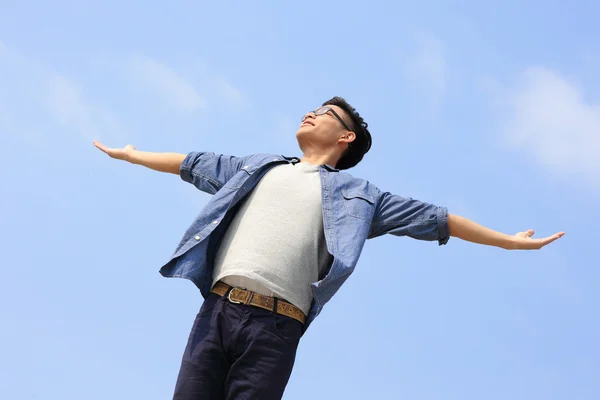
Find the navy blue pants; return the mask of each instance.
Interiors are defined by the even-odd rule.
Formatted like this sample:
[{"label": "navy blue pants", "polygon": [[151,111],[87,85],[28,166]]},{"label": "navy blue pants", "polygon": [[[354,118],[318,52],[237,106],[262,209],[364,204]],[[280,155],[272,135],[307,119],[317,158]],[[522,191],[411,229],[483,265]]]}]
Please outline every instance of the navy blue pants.
[{"label": "navy blue pants", "polygon": [[175,389],[173,400],[236,400],[251,399],[270,400],[281,399],[293,367],[299,341],[302,335],[302,324],[294,319],[252,306],[231,303],[227,298],[227,294],[222,297],[211,293],[205,300],[194,322],[183,357]]}]

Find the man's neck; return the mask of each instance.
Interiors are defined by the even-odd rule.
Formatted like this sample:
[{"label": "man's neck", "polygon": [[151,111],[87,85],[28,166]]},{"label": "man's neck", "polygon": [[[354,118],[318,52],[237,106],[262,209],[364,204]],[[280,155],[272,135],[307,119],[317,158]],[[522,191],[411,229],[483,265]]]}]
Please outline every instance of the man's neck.
[{"label": "man's neck", "polygon": [[328,154],[308,153],[304,153],[301,159],[301,162],[305,162],[309,163],[313,165],[322,165],[326,164],[334,167],[338,160],[338,155]]}]

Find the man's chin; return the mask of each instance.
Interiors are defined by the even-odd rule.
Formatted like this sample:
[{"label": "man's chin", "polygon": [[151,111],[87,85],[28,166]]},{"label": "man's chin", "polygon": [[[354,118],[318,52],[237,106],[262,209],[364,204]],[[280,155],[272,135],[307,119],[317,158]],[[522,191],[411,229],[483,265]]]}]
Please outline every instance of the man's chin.
[{"label": "man's chin", "polygon": [[311,130],[315,128],[313,125],[307,124],[302,124],[298,127],[297,134],[301,132],[302,132],[306,133],[311,131]]}]

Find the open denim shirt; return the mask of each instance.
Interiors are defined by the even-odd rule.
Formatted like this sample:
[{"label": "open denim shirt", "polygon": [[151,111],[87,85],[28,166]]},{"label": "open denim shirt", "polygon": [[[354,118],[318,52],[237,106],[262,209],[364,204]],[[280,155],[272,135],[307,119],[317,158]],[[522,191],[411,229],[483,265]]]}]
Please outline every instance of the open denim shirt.
[{"label": "open denim shirt", "polygon": [[[328,250],[333,255],[333,262],[320,281],[312,283],[313,302],[303,330],[305,331],[354,270],[366,240],[387,234],[431,241],[437,240],[441,246],[449,241],[448,212],[446,208],[384,192],[366,180],[356,178],[327,165],[320,165],[324,232]],[[205,299],[211,291],[214,257],[239,203],[271,168],[277,165],[298,162],[300,159],[267,154],[256,154],[245,157],[237,157],[206,152],[193,152],[187,155],[180,168],[180,177],[202,191],[214,195],[184,235],[171,258],[159,271],[163,276],[189,279],[198,287]]]}]

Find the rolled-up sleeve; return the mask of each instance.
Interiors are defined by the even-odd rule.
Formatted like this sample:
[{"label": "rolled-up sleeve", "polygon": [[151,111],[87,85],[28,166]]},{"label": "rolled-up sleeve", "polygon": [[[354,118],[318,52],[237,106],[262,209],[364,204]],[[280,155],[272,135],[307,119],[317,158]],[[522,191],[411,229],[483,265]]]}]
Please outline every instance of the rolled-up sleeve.
[{"label": "rolled-up sleeve", "polygon": [[415,239],[430,241],[438,241],[438,245],[444,245],[448,242],[450,237],[448,225],[448,211],[446,207],[439,206],[410,198],[403,197],[386,192],[380,194],[372,222],[369,237],[372,238],[387,234],[398,236],[408,236]]},{"label": "rolled-up sleeve", "polygon": [[180,167],[180,177],[185,181],[192,184],[198,189],[210,194],[214,194],[224,186],[243,166],[249,157],[239,157],[217,154],[210,152],[191,152],[185,158]]}]

